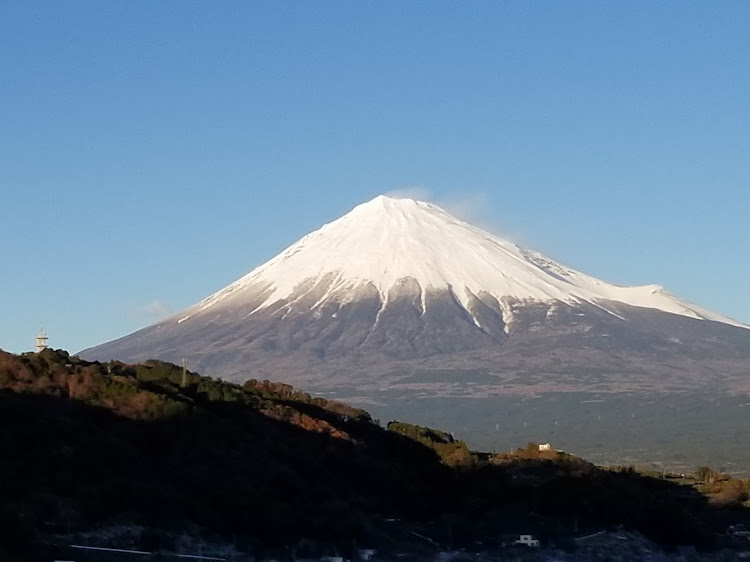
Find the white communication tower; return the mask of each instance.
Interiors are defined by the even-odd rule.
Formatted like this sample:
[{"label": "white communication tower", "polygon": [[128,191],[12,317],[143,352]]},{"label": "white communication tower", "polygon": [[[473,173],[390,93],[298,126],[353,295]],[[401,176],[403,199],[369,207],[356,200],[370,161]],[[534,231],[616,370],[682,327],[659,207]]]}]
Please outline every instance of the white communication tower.
[{"label": "white communication tower", "polygon": [[43,327],[40,327],[40,332],[36,339],[36,352],[38,353],[47,348],[47,342],[48,338],[44,332]]}]

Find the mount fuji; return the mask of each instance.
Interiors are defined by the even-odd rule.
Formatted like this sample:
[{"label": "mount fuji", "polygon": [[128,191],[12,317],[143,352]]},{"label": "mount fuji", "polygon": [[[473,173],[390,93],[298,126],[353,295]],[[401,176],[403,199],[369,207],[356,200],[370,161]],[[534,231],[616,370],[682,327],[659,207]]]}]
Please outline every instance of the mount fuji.
[{"label": "mount fuji", "polygon": [[387,390],[423,396],[475,396],[552,391],[665,391],[704,387],[749,390],[750,329],[746,325],[671,295],[659,285],[627,287],[606,283],[466,223],[432,203],[379,196],[308,235],[245,276],[179,314],[120,339],[81,352],[84,358],[133,362],[153,358],[178,362],[185,358],[191,369],[229,380],[277,379],[308,389],[367,400]]}]

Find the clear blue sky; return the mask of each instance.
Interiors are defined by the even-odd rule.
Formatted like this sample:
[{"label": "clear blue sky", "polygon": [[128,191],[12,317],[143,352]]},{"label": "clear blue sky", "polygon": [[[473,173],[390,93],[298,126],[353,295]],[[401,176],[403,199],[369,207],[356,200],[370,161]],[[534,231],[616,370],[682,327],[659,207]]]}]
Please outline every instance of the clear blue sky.
[{"label": "clear blue sky", "polygon": [[750,2],[706,2],[270,1],[46,1],[4,2],[0,10],[0,247],[0,348],[16,352],[30,349],[41,323],[49,333],[51,345],[74,351],[127,334],[167,312],[176,312],[240,277],[306,233],[380,193],[417,187],[434,201],[471,206],[475,220],[568,265],[611,282],[627,284],[659,283],[681,297],[750,323]]}]

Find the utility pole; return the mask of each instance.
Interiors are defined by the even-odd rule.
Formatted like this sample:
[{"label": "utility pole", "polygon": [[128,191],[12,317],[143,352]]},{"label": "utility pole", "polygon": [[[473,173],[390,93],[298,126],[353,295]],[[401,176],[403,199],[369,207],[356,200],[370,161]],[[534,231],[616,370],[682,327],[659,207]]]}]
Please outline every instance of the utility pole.
[{"label": "utility pole", "polygon": [[182,358],[182,380],[181,387],[185,388],[186,384],[186,358]]}]

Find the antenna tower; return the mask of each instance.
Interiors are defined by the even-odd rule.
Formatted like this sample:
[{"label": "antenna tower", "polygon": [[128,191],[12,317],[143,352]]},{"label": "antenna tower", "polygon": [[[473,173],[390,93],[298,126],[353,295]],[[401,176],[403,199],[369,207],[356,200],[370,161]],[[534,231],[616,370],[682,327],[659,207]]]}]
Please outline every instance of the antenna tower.
[{"label": "antenna tower", "polygon": [[47,342],[48,338],[44,332],[42,327],[40,327],[40,332],[36,339],[36,352],[38,353],[47,348]]}]

